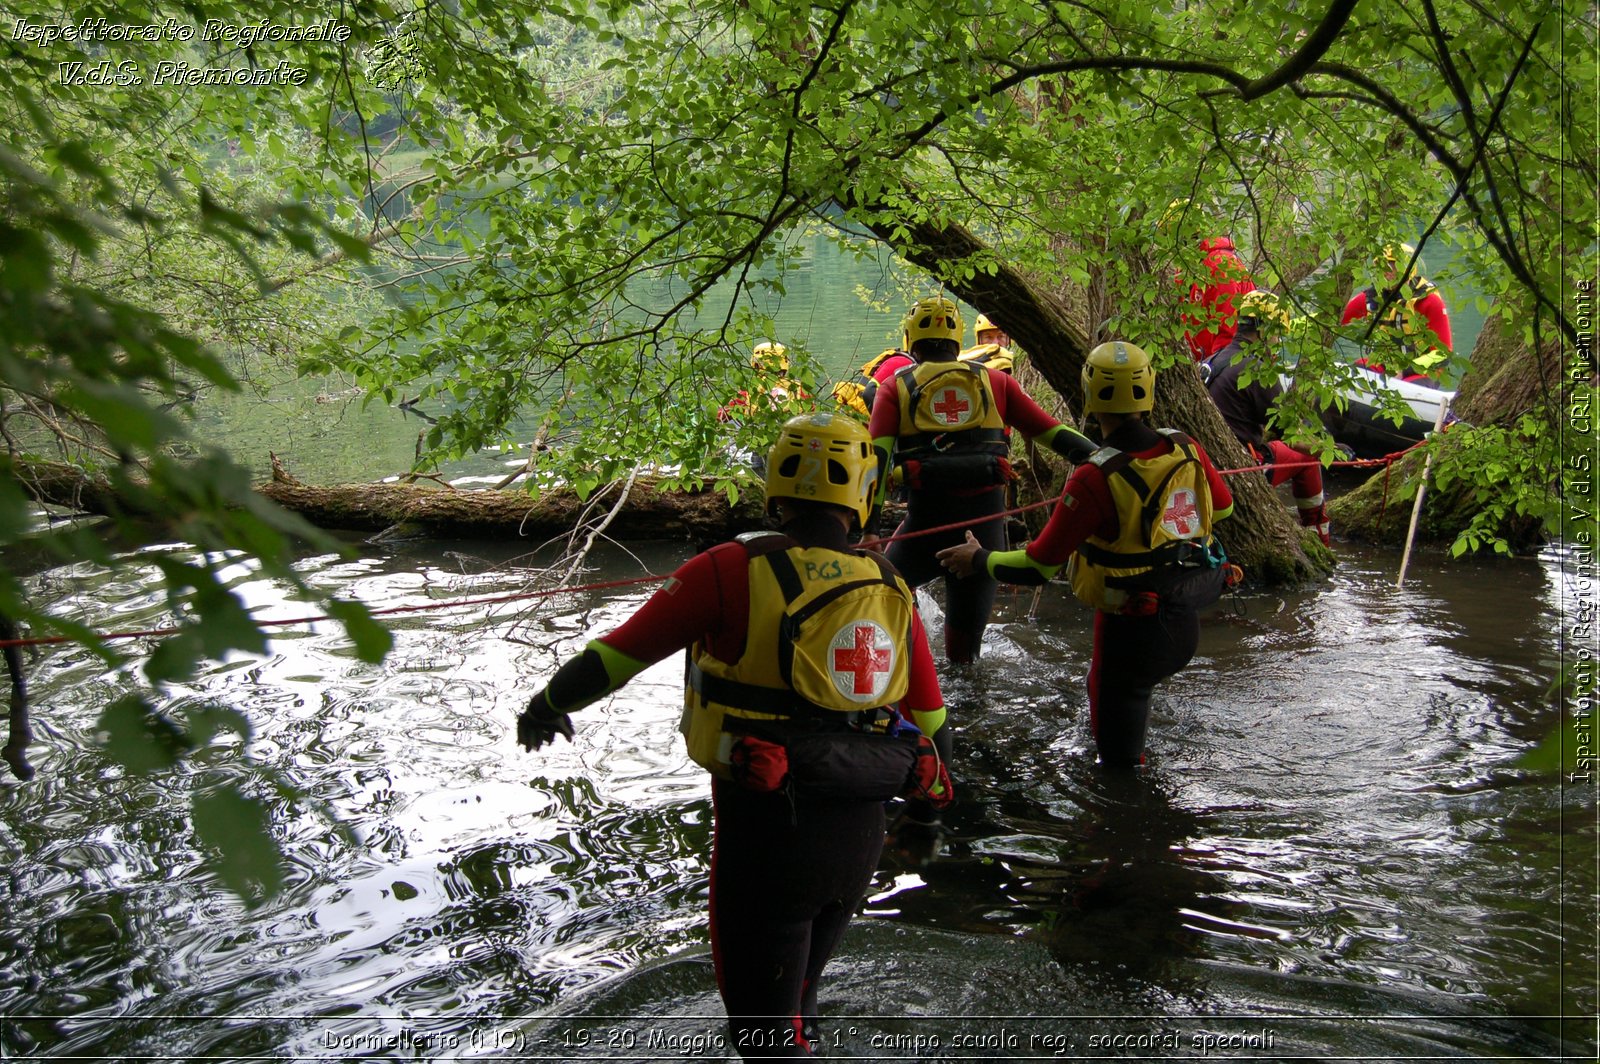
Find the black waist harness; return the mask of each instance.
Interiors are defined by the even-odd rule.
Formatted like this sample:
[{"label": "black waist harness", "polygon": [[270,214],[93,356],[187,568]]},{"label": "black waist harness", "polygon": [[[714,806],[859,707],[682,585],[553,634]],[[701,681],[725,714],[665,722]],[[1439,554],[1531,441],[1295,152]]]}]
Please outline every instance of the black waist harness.
[{"label": "black waist harness", "polygon": [[923,460],[946,455],[985,455],[1004,456],[1009,454],[1009,442],[1002,428],[978,428],[946,432],[918,432],[899,437],[896,443],[896,455],[907,460],[918,459]]},{"label": "black waist harness", "polygon": [[[742,710],[787,718],[785,724],[809,731],[836,731],[865,730],[890,718],[887,707],[848,711],[831,710],[805,699],[792,690],[771,688],[708,674],[691,660],[687,670],[687,685],[706,701]],[[724,719],[724,729],[731,733],[747,732],[749,723],[735,716]]]}]

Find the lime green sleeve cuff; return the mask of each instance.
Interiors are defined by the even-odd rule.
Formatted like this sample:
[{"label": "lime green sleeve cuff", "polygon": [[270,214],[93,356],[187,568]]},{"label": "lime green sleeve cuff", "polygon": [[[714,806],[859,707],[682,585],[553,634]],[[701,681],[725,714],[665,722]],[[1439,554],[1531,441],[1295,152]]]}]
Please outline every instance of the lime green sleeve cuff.
[{"label": "lime green sleeve cuff", "polygon": [[580,709],[619,688],[646,667],[647,663],[637,661],[596,639],[589,642],[583,651],[560,666],[544,690],[546,702],[553,709],[565,713]]},{"label": "lime green sleeve cuff", "polygon": [[938,733],[945,723],[947,715],[946,707],[942,706],[935,710],[927,711],[912,710],[910,714],[912,723],[916,725],[923,733],[931,738]]},{"label": "lime green sleeve cuff", "polygon": [[612,690],[619,688],[647,667],[648,663],[636,660],[607,645],[598,639],[590,641],[586,648],[595,652],[604,666]]},{"label": "lime green sleeve cuff", "polygon": [[1096,449],[1096,445],[1087,436],[1064,424],[1058,424],[1035,437],[1036,441],[1048,447],[1055,453],[1076,464],[1082,464]]},{"label": "lime green sleeve cuff", "polygon": [[984,558],[984,568],[988,576],[1000,582],[1027,585],[1036,585],[1047,583],[1061,569],[1062,565],[1045,565],[1030,557],[1025,547],[1013,550],[988,552]]}]

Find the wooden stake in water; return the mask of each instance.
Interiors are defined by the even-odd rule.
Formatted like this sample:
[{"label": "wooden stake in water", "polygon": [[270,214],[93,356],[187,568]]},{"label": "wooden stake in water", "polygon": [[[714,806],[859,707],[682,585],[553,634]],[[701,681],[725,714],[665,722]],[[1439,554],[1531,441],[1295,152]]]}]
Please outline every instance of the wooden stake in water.
[{"label": "wooden stake in water", "polygon": [[[1423,504],[1429,474],[1434,455],[1434,448],[1430,446],[1425,456],[1421,479],[1415,499],[1395,587],[1399,589],[1403,583]],[[1435,437],[1441,431],[1445,420],[1449,405],[1449,397],[1442,397],[1434,428]]]}]

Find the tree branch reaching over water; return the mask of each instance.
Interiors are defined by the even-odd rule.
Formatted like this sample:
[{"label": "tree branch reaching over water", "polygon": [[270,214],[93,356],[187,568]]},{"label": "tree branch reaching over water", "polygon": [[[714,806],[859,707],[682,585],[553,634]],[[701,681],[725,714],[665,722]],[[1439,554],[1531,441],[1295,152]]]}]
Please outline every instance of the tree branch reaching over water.
[{"label": "tree branch reaching over water", "polygon": [[[32,738],[29,721],[25,673],[20,648],[9,646],[4,649],[4,657],[11,679],[11,692],[9,702],[9,732],[7,740],[0,754],[18,779],[28,782],[36,772],[27,759],[26,749]],[[11,640],[19,638],[17,626],[10,618],[0,615],[0,639]]]}]

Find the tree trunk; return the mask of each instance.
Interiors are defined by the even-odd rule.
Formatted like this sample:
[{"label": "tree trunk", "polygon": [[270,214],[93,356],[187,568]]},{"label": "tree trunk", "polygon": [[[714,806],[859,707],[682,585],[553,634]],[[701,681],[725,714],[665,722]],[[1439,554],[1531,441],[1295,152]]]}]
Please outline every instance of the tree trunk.
[{"label": "tree trunk", "polygon": [[1477,426],[1512,426],[1524,415],[1533,411],[1552,432],[1559,432],[1566,407],[1562,349],[1558,333],[1547,337],[1540,353],[1513,334],[1498,315],[1489,316],[1473,348],[1468,370],[1462,381],[1452,411],[1464,421]]},{"label": "tree trunk", "polygon": [[[1465,423],[1479,427],[1496,426],[1511,430],[1530,412],[1540,420],[1543,432],[1560,435],[1566,395],[1559,335],[1549,337],[1539,352],[1511,332],[1500,317],[1493,315],[1484,323],[1451,411]],[[1380,544],[1401,545],[1407,534],[1411,510],[1423,465],[1423,455],[1416,451],[1337,500],[1330,510],[1336,527],[1346,535]],[[1475,498],[1476,488],[1458,483],[1440,491],[1429,485],[1416,537],[1423,542],[1451,542],[1468,527],[1482,507]],[[1516,551],[1535,549],[1545,539],[1542,524],[1530,518],[1511,516],[1495,531]]]},{"label": "tree trunk", "polygon": [[[1056,394],[1053,401],[1025,377],[1023,386],[1049,410],[1070,425],[1080,423],[1080,377],[1089,347],[1089,335],[1063,302],[1014,268],[1002,263],[993,274],[974,269],[970,278],[944,281],[948,288],[964,300],[1003,321],[1012,340],[1029,353],[1028,363]],[[1227,477],[1235,502],[1235,513],[1216,528],[1230,559],[1245,568],[1248,578],[1274,584],[1299,582],[1327,572],[1333,558],[1312,533],[1301,531],[1291,511],[1259,472]],[[1152,424],[1180,428],[1200,442],[1220,471],[1255,465],[1229,431],[1198,377],[1186,360],[1159,373]],[[892,222],[868,223],[875,233],[910,261],[942,279],[955,275],[951,263],[990,251],[979,238],[959,225],[909,224],[909,235],[897,236],[908,224],[902,216]]]}]

